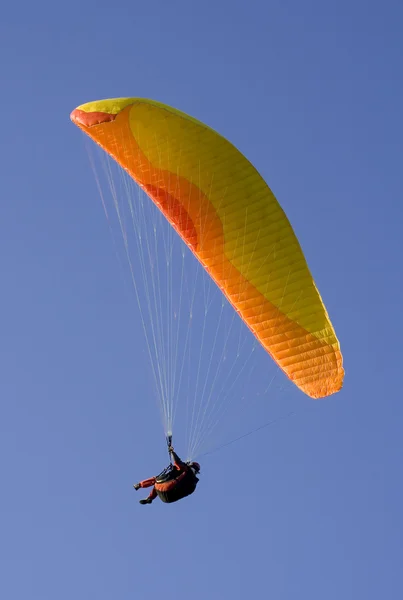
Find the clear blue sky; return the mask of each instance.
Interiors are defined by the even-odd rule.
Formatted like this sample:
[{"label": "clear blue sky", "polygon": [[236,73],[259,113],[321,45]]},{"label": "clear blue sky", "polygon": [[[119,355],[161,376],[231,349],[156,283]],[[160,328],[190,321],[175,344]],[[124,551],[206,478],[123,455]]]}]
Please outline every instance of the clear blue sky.
[{"label": "clear blue sky", "polygon": [[[220,600],[257,597],[279,600],[375,600],[400,597],[403,565],[402,404],[402,272],[403,6],[398,0],[370,1],[230,0],[129,2],[30,2],[24,1],[3,6],[0,21],[1,80],[1,227],[0,530],[0,597],[5,600],[138,599],[153,597]],[[296,415],[205,458],[199,492],[177,505],[140,506],[132,482],[160,471],[166,458],[146,372],[147,362],[137,318],[122,282],[80,133],[69,121],[69,112],[84,101],[115,96],[144,96],[168,103],[215,127],[243,151],[270,184],[294,226],[340,338],[347,373],[342,393],[318,403],[289,388],[283,410],[295,409]],[[253,384],[250,395],[256,407],[265,402]]]}]

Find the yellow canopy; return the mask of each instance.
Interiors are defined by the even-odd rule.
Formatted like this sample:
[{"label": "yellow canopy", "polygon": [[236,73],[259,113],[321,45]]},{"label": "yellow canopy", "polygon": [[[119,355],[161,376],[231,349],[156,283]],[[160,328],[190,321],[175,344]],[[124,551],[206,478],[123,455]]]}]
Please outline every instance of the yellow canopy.
[{"label": "yellow canopy", "polygon": [[151,100],[136,98],[106,100],[84,104],[72,112],[70,119],[118,162],[150,197],[190,248],[263,346],[293,382],[313,399],[323,397],[341,390],[344,374],[339,343],[298,241],[286,216],[269,187],[253,166],[233,145],[212,129],[176,109]]}]

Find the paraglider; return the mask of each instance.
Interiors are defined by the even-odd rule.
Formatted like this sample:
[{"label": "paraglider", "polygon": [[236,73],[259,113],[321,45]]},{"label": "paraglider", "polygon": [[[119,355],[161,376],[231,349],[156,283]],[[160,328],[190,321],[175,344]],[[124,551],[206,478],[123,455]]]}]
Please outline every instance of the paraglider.
[{"label": "paraglider", "polygon": [[[172,463],[159,475],[134,484],[135,490],[151,488],[150,495],[139,502],[148,505],[157,497],[170,504],[195,492],[201,465],[192,461],[225,412],[225,402],[234,407],[239,377],[248,361],[239,358],[240,367],[229,366],[217,392],[214,386],[223,371],[228,349],[240,357],[241,333],[233,345],[232,324],[237,314],[243,336],[245,324],[274,362],[301,391],[313,398],[322,398],[340,391],[344,377],[343,360],[338,339],[291,224],[267,183],[240,151],[213,129],[184,113],[156,101],[139,98],[117,98],[83,104],[71,113],[71,120],[101,148],[101,162],[107,155],[113,159],[104,167],[128,264],[128,274],[133,284],[159,399],[164,430]],[[174,451],[171,443],[178,398],[188,403],[185,411],[177,411],[180,419],[189,419],[188,454],[184,463]],[[210,286],[220,299],[219,326],[224,306],[232,320],[224,323],[224,335],[210,323],[209,302],[204,290]],[[192,262],[194,254],[202,268],[190,269],[203,279],[203,289],[199,299],[196,286],[183,275],[185,252]],[[96,179],[105,213],[111,230],[110,214],[96,173]],[[115,164],[120,166],[117,185],[112,175]],[[209,380],[200,373],[205,362],[208,375],[216,367]],[[223,340],[221,356],[216,349],[217,340]],[[175,239],[181,245],[178,253],[173,252]],[[200,324],[199,346],[194,334]],[[137,249],[134,260],[129,253],[133,246]],[[202,361],[204,344],[209,356]],[[182,389],[185,371],[188,389]],[[143,294],[139,293],[138,281],[143,283]],[[180,320],[182,314],[188,317],[187,323]],[[191,335],[195,353],[190,352]],[[174,257],[182,259],[180,269]],[[242,401],[248,395],[237,393]],[[176,304],[172,292],[178,293]]]},{"label": "paraglider", "polygon": [[153,487],[148,497],[139,501],[141,505],[151,504],[158,496],[164,503],[172,503],[182,499],[192,494],[196,489],[197,484],[199,480],[197,476],[200,472],[200,467],[199,463],[193,461],[183,462],[175,452],[169,440],[168,450],[171,457],[171,464],[161,473],[157,476],[141,481],[133,486],[135,490],[143,489]]},{"label": "paraglider", "polygon": [[98,144],[129,174],[154,202],[195,255],[260,343],[294,384],[312,398],[321,398],[341,390],[344,376],[343,362],[338,339],[290,223],[271,190],[250,162],[229,142],[208,126],[173,108],[155,101],[138,98],[119,98],[88,103],[80,106],[71,113],[71,120]]}]

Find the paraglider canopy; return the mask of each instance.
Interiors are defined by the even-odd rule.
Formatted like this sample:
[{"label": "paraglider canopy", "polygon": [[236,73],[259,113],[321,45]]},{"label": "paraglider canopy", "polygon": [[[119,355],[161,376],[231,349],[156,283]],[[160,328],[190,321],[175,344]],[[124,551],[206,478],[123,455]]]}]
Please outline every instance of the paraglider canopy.
[{"label": "paraglider canopy", "polygon": [[155,203],[202,264],[262,345],[286,374],[300,389],[313,398],[325,397],[341,389],[344,375],[339,343],[298,241],[287,218],[271,190],[253,166],[232,144],[206,125],[175,109],[155,101],[138,98],[120,98],[84,104],[72,112],[71,119],[122,166]]}]

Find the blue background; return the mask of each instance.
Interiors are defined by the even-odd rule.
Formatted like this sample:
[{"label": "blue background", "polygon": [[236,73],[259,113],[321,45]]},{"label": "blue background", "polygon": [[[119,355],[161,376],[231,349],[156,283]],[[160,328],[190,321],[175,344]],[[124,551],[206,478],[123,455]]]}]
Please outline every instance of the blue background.
[{"label": "blue background", "polygon": [[[402,285],[402,49],[403,8],[399,1],[233,1],[76,2],[22,2],[3,6],[0,22],[1,228],[0,531],[0,596],[5,599],[169,598],[250,598],[329,600],[397,598],[401,595],[402,551]],[[214,127],[241,149],[267,180],[293,223],[341,341],[347,371],[343,392],[316,404],[295,389],[288,393],[297,414],[206,457],[198,493],[174,506],[139,507],[132,483],[163,468],[166,455],[154,405],[148,401],[150,382],[143,375],[147,362],[136,314],[124,289],[80,135],[68,118],[72,109],[85,101],[114,96],[147,96],[175,106]],[[252,386],[251,398],[260,392]]]}]

